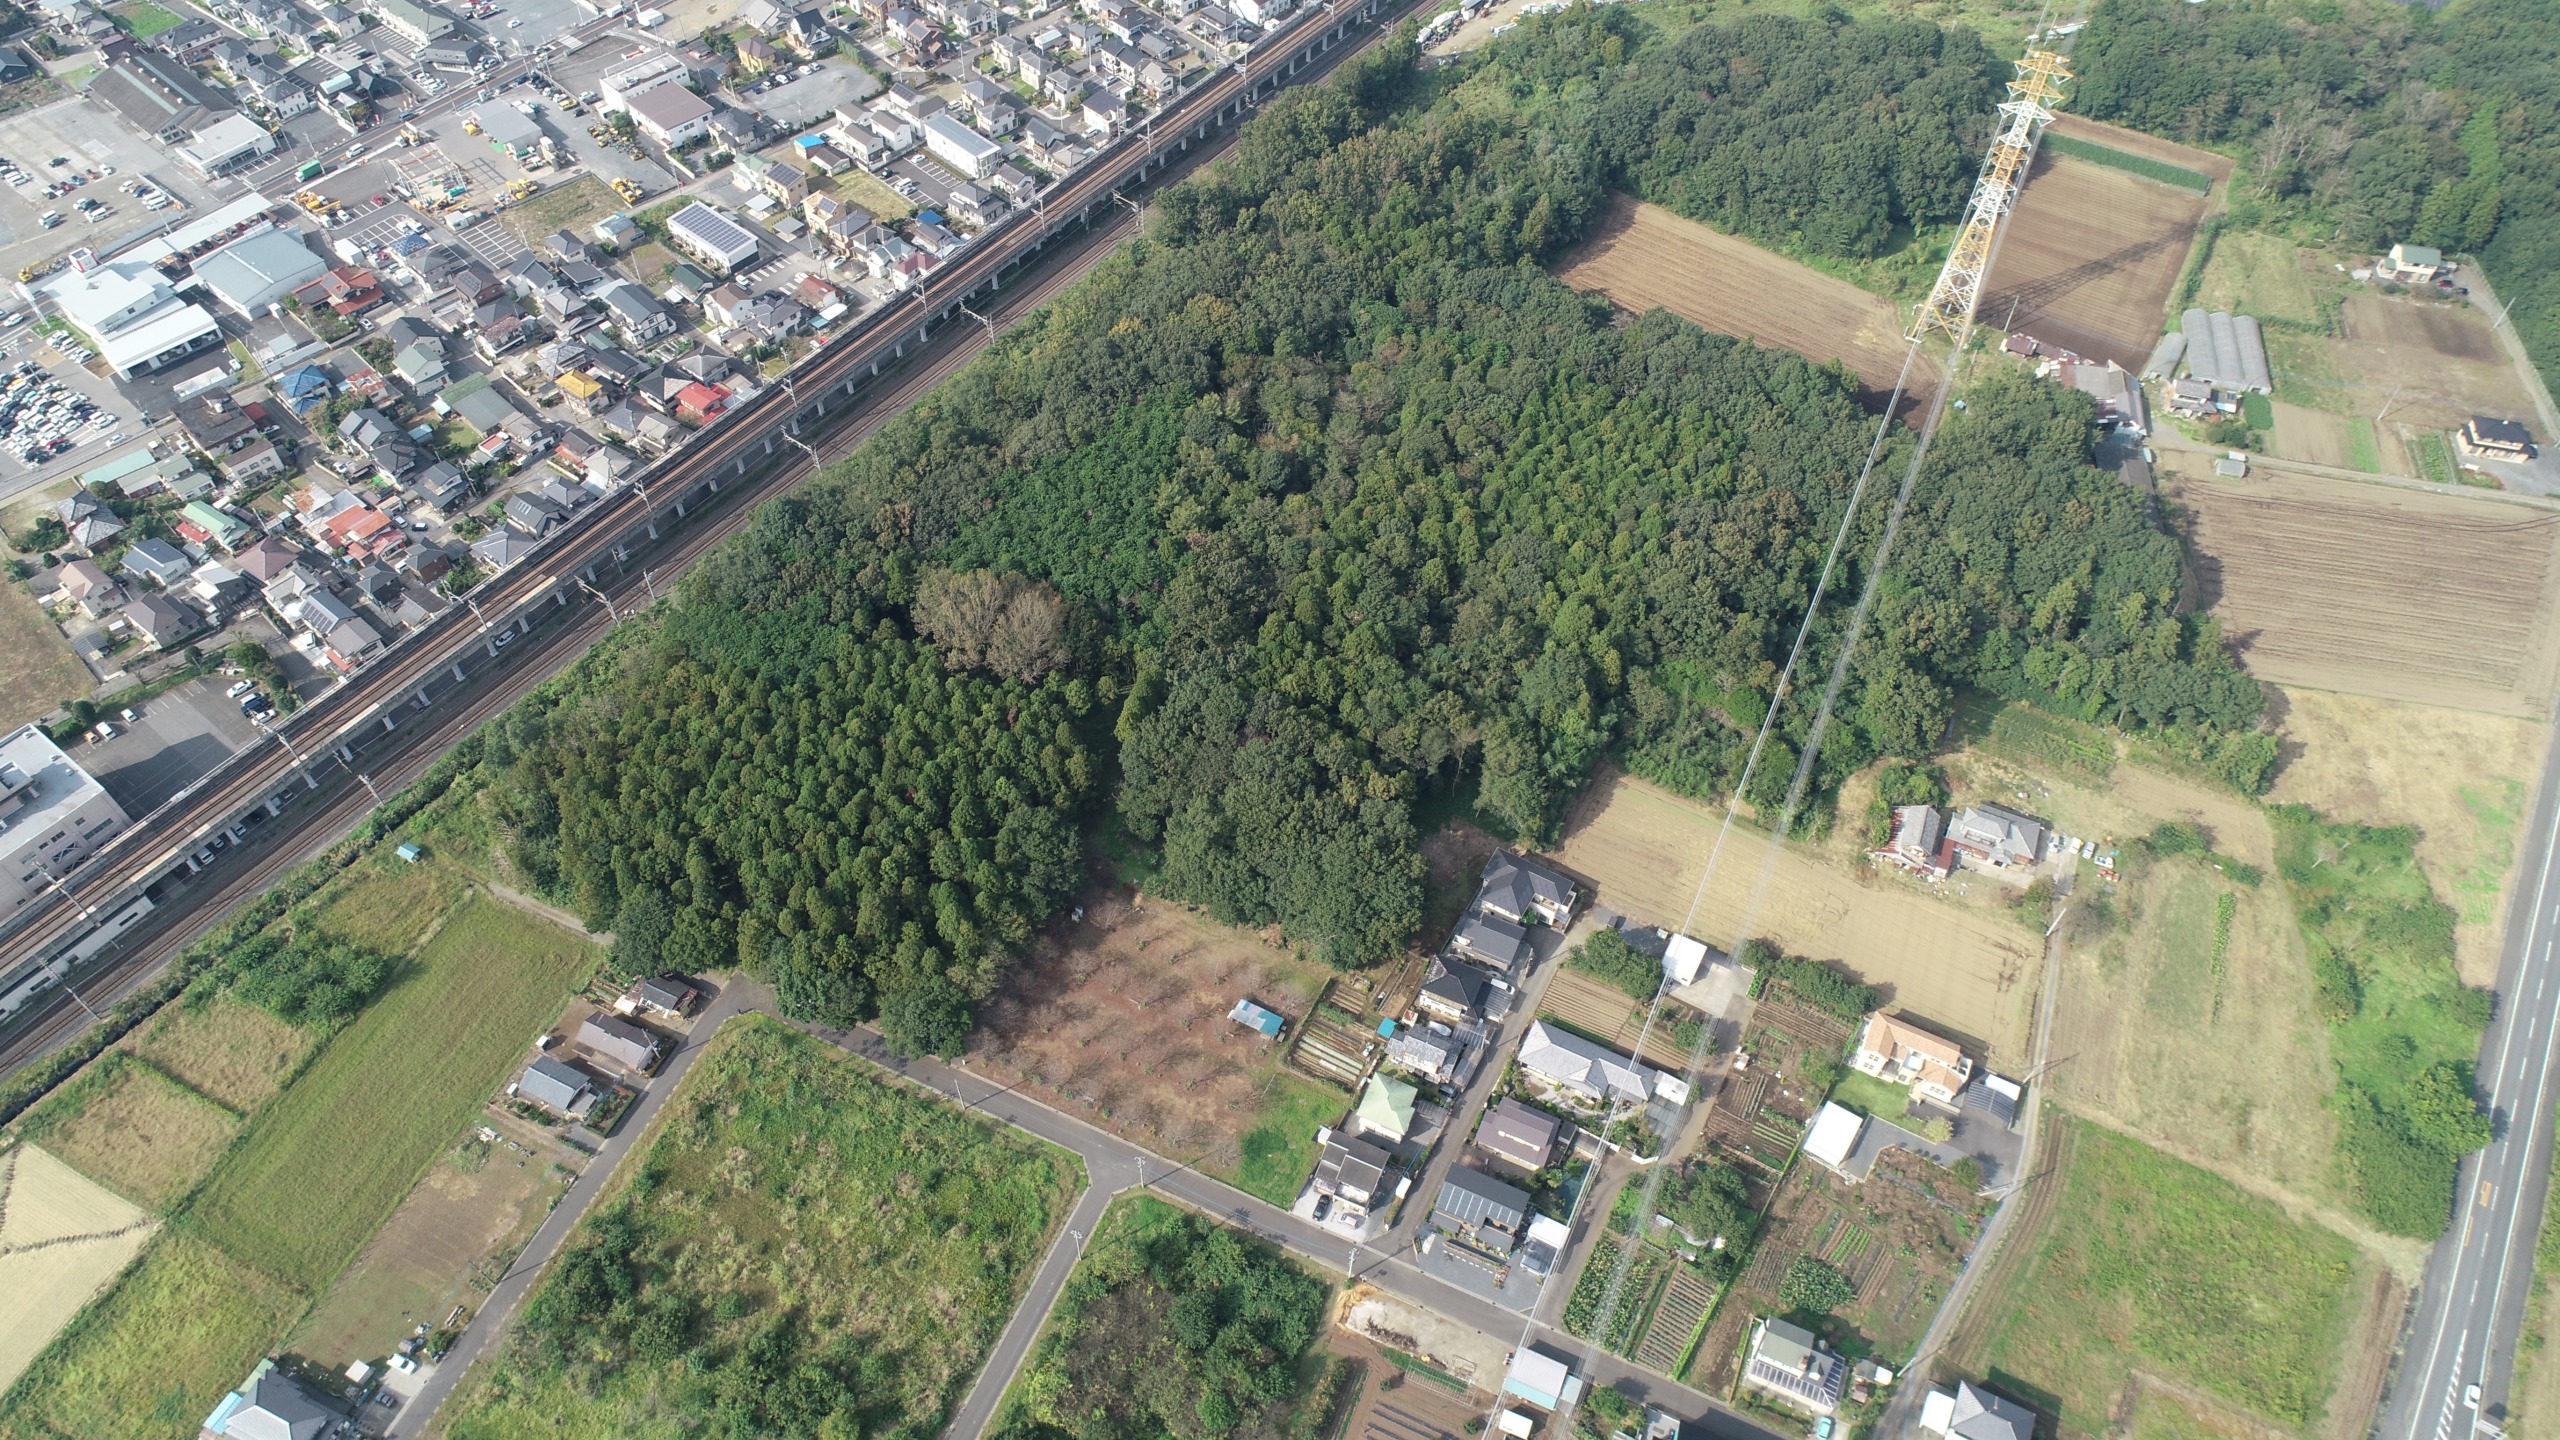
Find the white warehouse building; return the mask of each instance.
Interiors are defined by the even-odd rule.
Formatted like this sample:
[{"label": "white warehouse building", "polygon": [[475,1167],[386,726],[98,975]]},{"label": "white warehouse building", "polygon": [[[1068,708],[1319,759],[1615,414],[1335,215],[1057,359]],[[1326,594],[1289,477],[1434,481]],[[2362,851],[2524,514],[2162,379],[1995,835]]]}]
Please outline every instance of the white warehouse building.
[{"label": "white warehouse building", "polygon": [[925,144],[930,153],[973,179],[985,178],[1006,158],[1003,147],[945,113],[938,112],[925,117],[921,123]]},{"label": "white warehouse building", "polygon": [[128,816],[102,786],[64,753],[41,729],[31,723],[0,738],[0,917],[16,913],[127,826]]}]

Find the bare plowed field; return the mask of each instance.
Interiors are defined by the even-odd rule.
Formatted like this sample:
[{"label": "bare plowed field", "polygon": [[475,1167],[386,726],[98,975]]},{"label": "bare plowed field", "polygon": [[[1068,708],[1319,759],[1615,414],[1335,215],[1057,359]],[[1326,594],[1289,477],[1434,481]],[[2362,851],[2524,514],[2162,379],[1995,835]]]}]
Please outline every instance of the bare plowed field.
[{"label": "bare plowed field", "polygon": [[2386,413],[2393,424],[2421,429],[2455,429],[2474,413],[2525,419],[2532,410],[2514,368],[2506,359],[2486,316],[2468,305],[2451,305],[2368,293],[2347,295],[2340,313],[2346,337],[2332,346],[2345,381],[2360,393],[2352,403]]},{"label": "bare plowed field", "polygon": [[0,1317],[0,1389],[14,1382],[64,1325],[131,1261],[155,1228],[144,1212],[91,1181],[40,1148],[22,1145],[0,1153],[0,1294],[9,1300]]},{"label": "bare plowed field", "polygon": [[2559,653],[2551,621],[2556,560],[2560,560],[2560,515],[2494,501],[2269,474],[2239,482],[2181,476],[2163,492],[2183,510],[2201,587],[2252,674],[2277,683],[2500,714],[2541,715],[2550,701]]},{"label": "bare plowed field", "polygon": [[1880,397],[1892,389],[1906,353],[1894,307],[1881,297],[1659,207],[1617,195],[1590,238],[1569,256],[1557,274],[1576,289],[1602,294],[1624,309],[1641,313],[1660,306],[1711,331],[1794,351],[1816,361],[1839,361]]},{"label": "bare plowed field", "polygon": [[[1577,971],[1557,970],[1541,998],[1541,1009],[1642,1061],[1674,1071],[1686,1070],[1689,1054],[1672,1040],[1667,1013],[1649,1033],[1644,1029],[1649,1006],[1631,999],[1624,991]],[[1645,1042],[1640,1054],[1635,1048],[1640,1034]],[[1673,1013],[1686,1013],[1676,1005],[1667,1008]]]},{"label": "bare plowed field", "polygon": [[[2138,370],[2164,329],[2166,304],[2190,250],[2206,197],[2106,167],[2043,152],[2036,159],[2000,247],[1977,314],[1984,323]],[[2196,168],[2189,159],[2160,156]]]},{"label": "bare plowed field", "polygon": [[[1937,1030],[1962,1038],[1996,1069],[2024,1064],[2038,952],[2035,934],[1986,900],[1998,881],[1965,881],[1972,894],[1934,896],[1909,883],[1857,873],[1790,847],[1779,849],[1762,899],[1754,906],[1768,850],[1763,833],[1737,826],[1689,931],[1723,947],[1745,929],[1802,956],[1837,962],[1885,991],[1885,1002]],[[1721,812],[1628,776],[1604,771],[1573,804],[1556,858],[1597,886],[1597,901],[1644,923],[1680,927],[1721,823]]]}]

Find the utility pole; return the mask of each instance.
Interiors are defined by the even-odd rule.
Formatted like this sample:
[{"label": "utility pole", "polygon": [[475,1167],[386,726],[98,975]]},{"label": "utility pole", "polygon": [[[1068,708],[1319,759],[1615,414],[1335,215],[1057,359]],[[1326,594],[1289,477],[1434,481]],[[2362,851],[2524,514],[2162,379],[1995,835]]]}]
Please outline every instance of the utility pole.
[{"label": "utility pole", "polygon": [[377,807],[385,803],[369,774],[358,772],[357,777],[372,797]]},{"label": "utility pole", "polygon": [[310,773],[306,760],[282,732],[272,728],[263,720],[256,720],[252,723],[262,732],[277,740],[288,752],[305,780],[307,789],[317,790],[317,781]]},{"label": "utility pole", "polygon": [[981,324],[991,340],[997,334],[997,325],[989,318],[981,315],[970,309],[964,301],[959,304],[958,308],[963,315]]},{"label": "utility pole", "polygon": [[609,597],[590,583],[582,576],[574,576],[575,582],[598,600],[608,611],[609,617],[617,623],[621,617]]}]

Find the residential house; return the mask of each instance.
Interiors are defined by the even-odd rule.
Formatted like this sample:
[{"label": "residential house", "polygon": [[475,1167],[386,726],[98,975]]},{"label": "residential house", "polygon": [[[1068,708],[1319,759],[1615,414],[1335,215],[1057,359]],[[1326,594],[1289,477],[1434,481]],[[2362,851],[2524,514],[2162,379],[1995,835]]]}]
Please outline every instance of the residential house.
[{"label": "residential house", "polygon": [[326,308],[341,317],[349,317],[370,309],[383,302],[384,293],[374,272],[363,268],[341,266],[329,269],[318,279],[292,292],[297,303],[314,310]]},{"label": "residential house", "polygon": [[1317,1193],[1335,1196],[1338,1201],[1365,1210],[1393,1194],[1385,1179],[1394,1162],[1389,1151],[1372,1141],[1335,1134],[1323,1145],[1312,1181]]},{"label": "residential house", "polygon": [[239,1389],[226,1394],[202,1423],[199,1435],[220,1440],[318,1440],[342,1422],[342,1415],[317,1401],[277,1367],[273,1357],[261,1360]]},{"label": "residential house", "polygon": [[815,238],[830,251],[839,254],[850,253],[856,239],[876,222],[874,215],[865,209],[842,200],[831,194],[813,193],[803,203],[803,213]]},{"label": "residential house", "polygon": [[503,570],[525,557],[535,548],[537,538],[509,526],[502,526],[485,535],[471,546],[471,553],[477,562],[493,571]]},{"label": "residential house", "polygon": [[252,482],[262,477],[284,473],[285,465],[282,453],[273,441],[263,436],[258,436],[221,459],[221,468],[226,479],[236,485]]},{"label": "residential house", "polygon": [[143,594],[128,602],[119,612],[135,632],[147,640],[153,648],[165,649],[203,628],[201,619],[189,606],[164,594]]},{"label": "residential house", "polygon": [[518,1097],[540,1105],[568,1118],[583,1118],[592,1108],[597,1098],[585,1074],[548,1054],[536,1058],[524,1071],[516,1087]]},{"label": "residential house", "polygon": [[652,137],[662,146],[676,148],[709,134],[713,110],[706,101],[677,83],[657,87],[631,97],[626,107],[638,129]]},{"label": "residential house", "polygon": [[219,458],[255,432],[256,427],[233,397],[218,390],[190,398],[177,406],[175,417],[193,449]]},{"label": "residential house", "polygon": [[1969,807],[1957,813],[1947,827],[1946,843],[1958,854],[1997,870],[2032,865],[2041,858],[2047,833],[2042,823],[1995,803]]},{"label": "residential house", "polygon": [[1942,819],[1936,807],[1925,805],[1908,805],[1892,809],[1887,844],[1869,853],[1872,858],[1930,878],[1943,877],[1951,867],[1953,857],[1947,847]]},{"label": "residential house", "polygon": [[745,298],[730,308],[730,324],[760,341],[776,341],[802,329],[806,320],[806,311],[798,302],[776,290],[768,290]]},{"label": "residential house", "polygon": [[856,157],[831,143],[822,142],[814,145],[803,145],[800,150],[801,160],[810,170],[820,175],[831,177],[846,173],[859,167]]},{"label": "residential house", "polygon": [[106,504],[84,490],[77,489],[53,507],[54,516],[63,524],[72,544],[92,551],[124,530],[125,525]]},{"label": "residential house", "polygon": [[1517,1186],[1462,1166],[1451,1166],[1436,1197],[1430,1223],[1444,1234],[1496,1259],[1507,1259],[1520,1243],[1529,1222],[1531,1201],[1528,1193]]},{"label": "residential house", "polygon": [[961,182],[950,187],[948,209],[952,216],[974,227],[983,229],[1002,217],[1009,207],[988,191],[968,182]]},{"label": "residential house", "polygon": [[805,58],[816,58],[834,47],[836,38],[832,30],[825,22],[822,9],[807,8],[796,12],[786,18],[778,32],[781,39]]},{"label": "residential house", "polygon": [[1478,961],[1506,974],[1525,970],[1533,962],[1535,953],[1524,928],[1479,906],[1470,910],[1460,921],[1450,940],[1450,953]]},{"label": "residential house", "polygon": [[677,333],[677,323],[643,287],[634,282],[618,279],[601,290],[599,297],[605,308],[621,326],[626,337],[633,345],[645,345]]},{"label": "residential house", "polygon": [[257,593],[258,586],[250,577],[218,562],[209,561],[199,567],[188,577],[186,597],[217,619],[220,613],[245,601]]},{"label": "residential house", "polygon": [[629,989],[628,996],[637,1006],[665,1018],[682,1018],[693,1013],[700,1000],[700,990],[690,982],[678,976],[659,976],[640,979]]},{"label": "residential house", "polygon": [[656,1034],[622,1017],[610,1014],[597,1014],[583,1021],[576,1034],[576,1042],[584,1050],[633,1072],[645,1074],[654,1069],[661,1055],[662,1041]]},{"label": "residential house", "polygon": [[492,362],[532,341],[539,333],[534,323],[517,314],[505,314],[477,327],[473,340],[475,350],[485,359]]},{"label": "residential house", "polygon": [[616,213],[605,217],[594,224],[590,231],[598,243],[626,250],[642,237],[639,228],[627,215]]},{"label": "residential house", "polygon": [[677,248],[726,273],[752,261],[758,253],[755,237],[733,220],[712,207],[697,201],[688,205],[668,221],[669,236]]},{"label": "residential house", "polygon": [[350,412],[340,419],[337,429],[338,435],[359,448],[368,448],[376,444],[401,437],[404,433],[381,411],[372,407],[364,407]]},{"label": "residential house", "polygon": [[1919,1425],[1923,1433],[1941,1436],[1948,1440],[2032,1440],[2037,1427],[2037,1413],[2015,1402],[1960,1380],[1954,1390],[1932,1389],[1924,1399]]},{"label": "residential house", "polygon": [[2431,283],[2450,271],[2440,250],[2433,247],[2402,242],[2392,246],[2379,267],[2382,278],[2400,283],[2413,284]]},{"label": "residential house", "polygon": [[1357,1097],[1350,1124],[1360,1133],[1376,1136],[1388,1144],[1400,1143],[1410,1131],[1414,1120],[1418,1088],[1409,1082],[1374,1071]]},{"label": "residential house", "polygon": [[177,547],[156,538],[146,538],[129,547],[122,558],[122,565],[127,573],[150,580],[165,588],[177,584],[192,571],[196,562]]},{"label": "residential house", "polygon": [[1425,1027],[1407,1027],[1387,1041],[1384,1057],[1386,1062],[1435,1085],[1445,1085],[1455,1079],[1467,1049],[1444,1025]]},{"label": "residential house", "polygon": [[1880,1012],[1869,1017],[1851,1062],[1860,1072],[1892,1082],[1908,1084],[1916,1095],[1953,1107],[1972,1074],[1972,1063],[1959,1046],[1898,1016]]},{"label": "residential house", "polygon": [[1478,1147],[1530,1173],[1545,1169],[1551,1160],[1564,1123],[1556,1117],[1529,1106],[1514,1097],[1505,1097],[1485,1112],[1476,1137]]},{"label": "residential house", "polygon": [[1476,905],[1517,924],[1544,923],[1561,928],[1569,918],[1576,898],[1575,883],[1556,871],[1511,852],[1497,851],[1482,869]]},{"label": "residential house", "polygon": [[1434,959],[1417,998],[1417,1009],[1424,1015],[1451,1025],[1463,1023],[1480,1012],[1492,977],[1473,965]]},{"label": "residential house", "polygon": [[336,388],[329,371],[317,365],[303,365],[275,377],[270,383],[273,392],[289,411],[298,417],[306,417],[324,407]]},{"label": "residential house", "polygon": [[445,335],[419,319],[403,316],[394,319],[382,328],[384,340],[394,351],[395,369],[404,381],[422,392],[434,389],[444,381],[449,373],[447,341]]},{"label": "residential house", "polygon": [[2518,462],[2532,460],[2536,452],[2528,430],[2521,422],[2474,415],[2457,432],[2458,444],[2464,453],[2473,457]]},{"label": "residential house", "polygon": [[182,506],[177,527],[182,534],[190,524],[202,531],[204,538],[199,543],[208,543],[226,552],[234,551],[255,538],[258,531],[246,522],[202,499],[195,499]]},{"label": "residential house", "polygon": [[1541,1021],[1533,1021],[1519,1050],[1518,1063],[1522,1074],[1544,1082],[1552,1091],[1589,1106],[1617,1102],[1642,1104],[1652,1097],[1665,1077],[1648,1067],[1603,1046]]},{"label": "residential house", "polygon": [[567,519],[567,509],[538,494],[519,493],[506,499],[503,514],[508,525],[534,538],[539,538]]},{"label": "residential house", "polygon": [[404,483],[411,492],[441,510],[449,510],[469,497],[471,490],[471,483],[466,473],[449,461],[437,460],[408,478]]},{"label": "residential house", "polygon": [[112,579],[92,559],[80,558],[65,563],[55,573],[59,596],[93,618],[102,618],[124,602],[125,593],[121,585]]},{"label": "residential house", "polygon": [[724,386],[687,382],[674,397],[674,409],[678,417],[695,426],[705,425],[714,417],[724,412],[731,397],[731,391]]},{"label": "residential house", "polygon": [[1787,1405],[1826,1418],[1837,1409],[1846,1385],[1848,1362],[1804,1328],[1773,1316],[1755,1321],[1742,1383]]}]

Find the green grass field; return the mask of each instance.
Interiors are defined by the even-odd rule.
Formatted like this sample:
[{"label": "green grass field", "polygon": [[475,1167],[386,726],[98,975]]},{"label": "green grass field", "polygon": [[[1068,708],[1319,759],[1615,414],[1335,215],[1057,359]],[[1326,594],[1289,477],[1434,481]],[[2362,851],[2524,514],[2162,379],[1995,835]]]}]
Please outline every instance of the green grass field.
[{"label": "green grass field", "polygon": [[2210,177],[2200,172],[2074,137],[2049,133],[2041,140],[2044,147],[2060,155],[2119,170],[2201,195],[2210,192],[2212,182]]},{"label": "green grass field", "polygon": [[2370,417],[2358,415],[2349,417],[2346,457],[2350,468],[2367,473],[2382,473],[2382,462],[2374,425]]},{"label": "green grass field", "polygon": [[626,1161],[615,1192],[588,1215],[526,1308],[508,1352],[485,1359],[445,1411],[453,1439],[631,1440],[699,1434],[716,1415],[723,1433],[836,1435],[921,1440],[938,1432],[1003,1326],[1082,1177],[1074,1157],[888,1080],[824,1044],[761,1016],[730,1020],[696,1064],[640,1154]]},{"label": "green grass field", "polygon": [[0,596],[0,729],[11,729],[50,714],[60,704],[91,695],[94,685],[88,672],[50,620],[21,585],[10,584]]},{"label": "green grass field", "polygon": [[71,1167],[144,1208],[164,1213],[191,1192],[212,1168],[241,1126],[238,1116],[145,1063],[111,1051],[20,1119],[15,1128],[23,1138],[44,1146]]},{"label": "green grass field", "polygon": [[2404,446],[2419,477],[2436,483],[2450,485],[2464,483],[2465,479],[2442,432],[2432,431],[2405,436]]},{"label": "green grass field", "polygon": [[2005,1317],[1988,1356],[1991,1382],[2060,1420],[2065,1431],[2103,1432],[2130,1372],[2137,1368],[2195,1388],[2283,1426],[2300,1428],[2319,1415],[2334,1383],[2358,1276],[2355,1247],[2338,1235],[2298,1221],[2207,1171],[2170,1159],[2125,1136],[2050,1112],[2047,1119],[2064,1126],[2063,1194],[2012,1294],[1980,1297]]},{"label": "green grass field", "polygon": [[1911,1095],[1907,1085],[1893,1083],[1853,1070],[1844,1069],[1840,1078],[1828,1096],[1829,1100],[1860,1114],[1899,1122],[1908,1111]]},{"label": "green grass field", "polygon": [[198,1238],[174,1231],[161,1236],[112,1290],[75,1320],[0,1401],[0,1440],[162,1440],[193,1433],[220,1397],[241,1380],[303,1305],[300,1297]]},{"label": "green grass field", "polygon": [[[381,997],[352,1022],[254,1124],[210,1178],[192,1213],[202,1232],[233,1255],[312,1293],[338,1274],[477,1110],[600,957],[598,951],[481,895],[466,899]],[[342,914],[360,886],[339,897],[331,912]]]},{"label": "green grass field", "polygon": [[1210,1173],[1266,1201],[1284,1207],[1292,1203],[1314,1169],[1318,1148],[1314,1132],[1336,1121],[1348,1107],[1348,1100],[1339,1092],[1274,1066],[1270,1090],[1258,1125],[1241,1138],[1239,1164],[1211,1169]]},{"label": "green grass field", "polygon": [[185,17],[159,5],[145,0],[141,3],[117,7],[112,13],[137,41],[147,41],[159,34],[185,23]]}]

